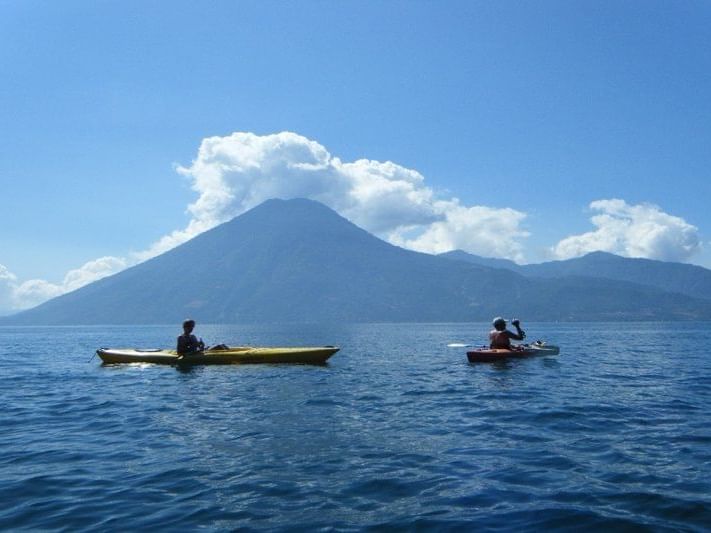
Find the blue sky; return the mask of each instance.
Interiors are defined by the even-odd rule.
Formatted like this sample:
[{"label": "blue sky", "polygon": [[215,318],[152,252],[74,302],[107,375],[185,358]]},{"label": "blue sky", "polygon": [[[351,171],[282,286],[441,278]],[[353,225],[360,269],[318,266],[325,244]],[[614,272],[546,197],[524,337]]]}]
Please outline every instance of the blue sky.
[{"label": "blue sky", "polygon": [[[250,207],[267,196],[312,195],[378,235],[400,245],[433,253],[454,245],[475,253],[532,262],[573,256],[598,248],[633,256],[684,261],[711,267],[710,167],[711,152],[711,3],[698,1],[380,2],[7,1],[0,0],[0,172],[5,208],[0,211],[0,314],[62,292],[96,276],[128,266]],[[231,161],[243,161],[245,149],[259,150],[258,173],[233,172],[210,182],[219,163],[206,149],[215,146]],[[300,157],[319,159],[318,172],[290,174]],[[22,301],[17,289],[31,281],[33,298]],[[267,188],[263,183],[272,168],[282,173]],[[387,207],[376,204],[387,188]],[[273,167],[285,157],[292,165]]]}]

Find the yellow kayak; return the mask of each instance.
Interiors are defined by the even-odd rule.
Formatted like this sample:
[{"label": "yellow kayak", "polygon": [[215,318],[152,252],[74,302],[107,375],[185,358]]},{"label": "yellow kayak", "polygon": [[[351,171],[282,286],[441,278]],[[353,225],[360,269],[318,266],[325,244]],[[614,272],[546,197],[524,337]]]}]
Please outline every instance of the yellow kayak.
[{"label": "yellow kayak", "polygon": [[96,352],[104,364],[129,363],[184,364],[233,364],[256,363],[284,363],[323,364],[334,354],[338,351],[339,347],[329,346],[322,347],[228,347],[224,349],[210,349],[192,354],[179,356],[175,350],[151,349],[117,349],[101,348]]}]

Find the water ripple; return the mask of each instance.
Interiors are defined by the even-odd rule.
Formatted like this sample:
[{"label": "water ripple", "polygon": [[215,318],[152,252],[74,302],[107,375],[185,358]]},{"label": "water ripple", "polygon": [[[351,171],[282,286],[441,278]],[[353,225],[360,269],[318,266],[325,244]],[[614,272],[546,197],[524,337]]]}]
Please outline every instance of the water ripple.
[{"label": "water ripple", "polygon": [[624,338],[634,349],[620,350],[620,331],[603,324],[532,325],[537,335],[560,341],[562,355],[494,364],[469,364],[461,351],[446,348],[447,343],[469,338],[474,326],[459,324],[332,325],[208,326],[202,335],[222,342],[236,337],[249,344],[342,344],[343,350],[324,367],[278,365],[195,368],[188,372],[154,365],[103,366],[89,360],[93,348],[105,344],[157,346],[174,337],[173,328],[0,328],[0,387],[5,406],[0,415],[0,530],[196,530],[345,531],[390,530],[494,531],[599,530],[707,531],[711,526],[710,364],[705,354],[672,345],[666,339],[689,327],[703,346],[706,325],[638,324]]}]

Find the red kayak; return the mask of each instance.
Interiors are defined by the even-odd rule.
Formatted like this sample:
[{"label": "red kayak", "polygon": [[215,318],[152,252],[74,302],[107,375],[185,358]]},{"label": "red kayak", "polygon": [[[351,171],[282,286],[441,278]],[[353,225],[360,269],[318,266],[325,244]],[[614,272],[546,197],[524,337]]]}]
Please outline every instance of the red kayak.
[{"label": "red kayak", "polygon": [[540,355],[559,355],[559,347],[547,344],[541,341],[534,342],[536,343],[515,346],[512,350],[501,349],[480,348],[467,352],[467,357],[470,362],[488,362],[505,360],[511,358],[523,358]]}]

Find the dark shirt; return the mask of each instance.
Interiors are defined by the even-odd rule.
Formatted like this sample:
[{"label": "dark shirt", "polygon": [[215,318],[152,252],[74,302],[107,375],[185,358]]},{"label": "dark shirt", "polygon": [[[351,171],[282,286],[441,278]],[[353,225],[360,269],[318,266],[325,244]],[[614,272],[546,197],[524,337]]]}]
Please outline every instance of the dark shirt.
[{"label": "dark shirt", "polygon": [[180,355],[194,353],[202,350],[201,344],[198,340],[195,335],[191,334],[183,334],[177,338],[177,353]]}]

